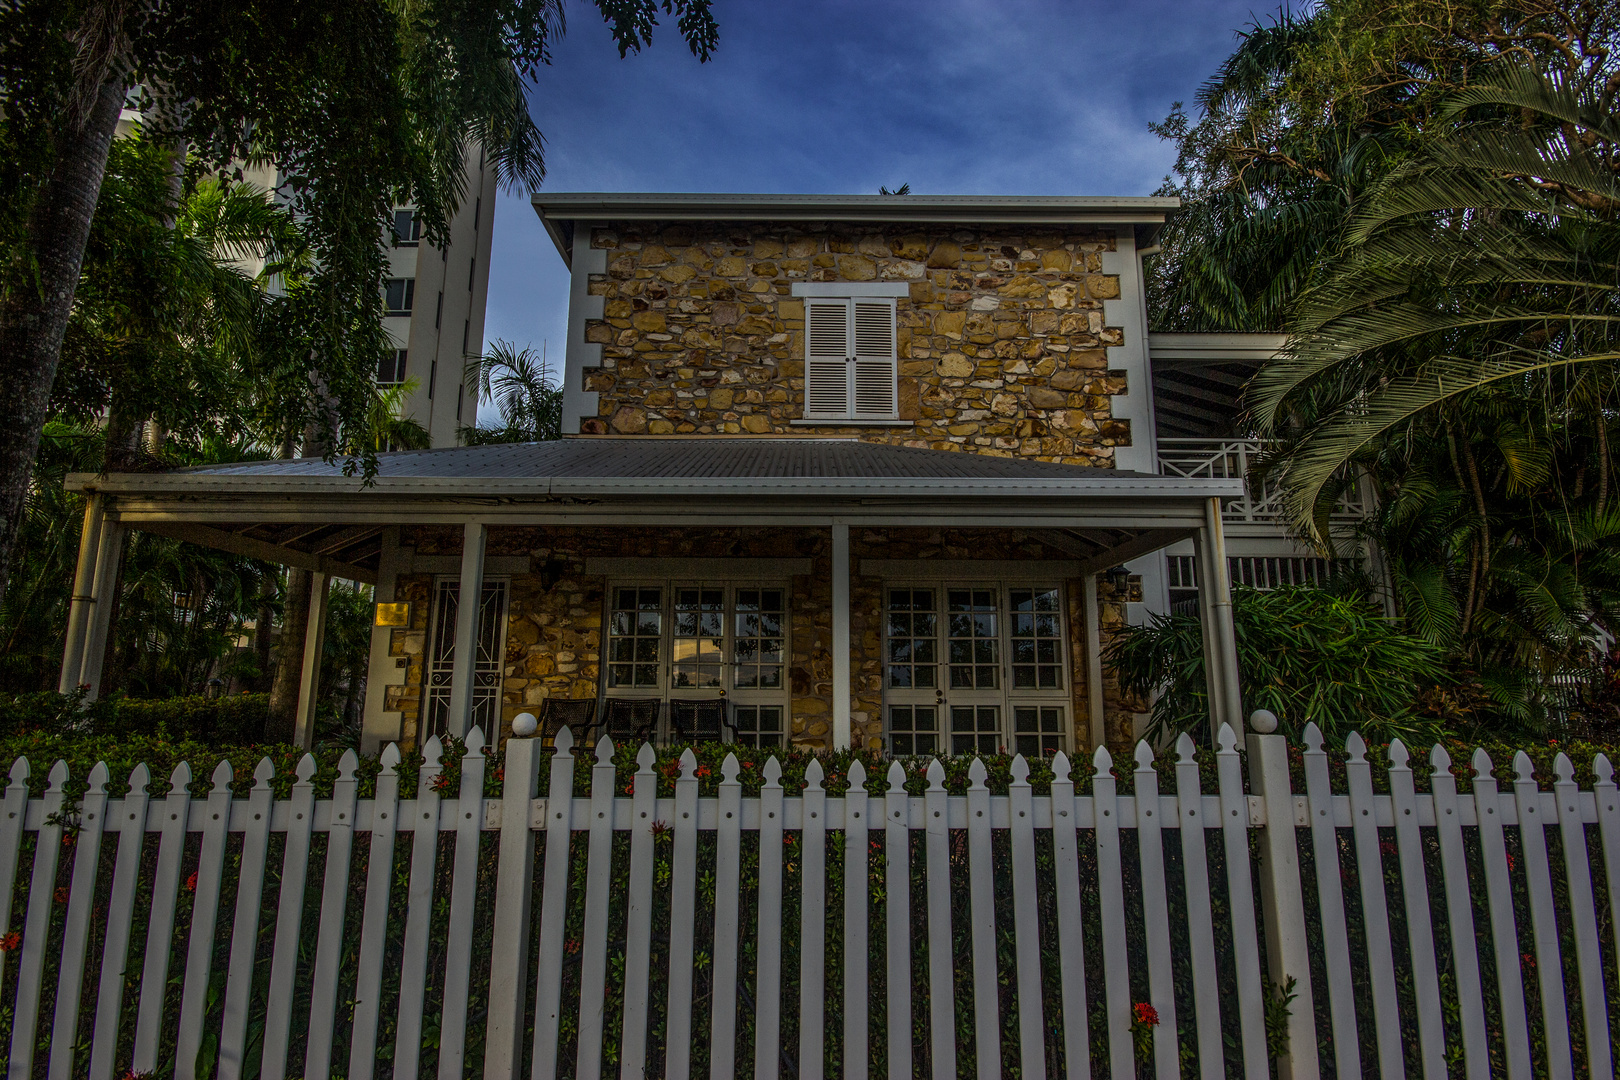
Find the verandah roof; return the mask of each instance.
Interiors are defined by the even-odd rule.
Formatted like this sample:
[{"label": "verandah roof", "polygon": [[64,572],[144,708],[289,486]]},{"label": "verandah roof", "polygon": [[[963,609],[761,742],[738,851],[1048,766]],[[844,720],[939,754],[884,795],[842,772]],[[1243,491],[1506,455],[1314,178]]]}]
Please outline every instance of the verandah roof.
[{"label": "verandah roof", "polygon": [[155,473],[73,474],[69,488],[110,497],[109,510],[128,526],[231,551],[365,581],[374,579],[382,527],[394,524],[483,520],[493,525],[815,525],[828,523],[1040,527],[1055,546],[1102,568],[1182,539],[1204,524],[1207,499],[1240,496],[1242,481],[1183,478],[837,439],[631,437],[590,438],[382,454],[373,480],[344,475],[343,464],[310,458],[195,467]]}]

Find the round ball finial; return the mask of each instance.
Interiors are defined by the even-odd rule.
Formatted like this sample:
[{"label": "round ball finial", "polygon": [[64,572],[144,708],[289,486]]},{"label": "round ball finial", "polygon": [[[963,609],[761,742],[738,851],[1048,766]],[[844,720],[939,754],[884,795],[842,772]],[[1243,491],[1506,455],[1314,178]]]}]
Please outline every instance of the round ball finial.
[{"label": "round ball finial", "polygon": [[1249,721],[1250,726],[1253,731],[1260,734],[1271,734],[1277,730],[1279,721],[1276,715],[1268,709],[1257,709],[1251,715]]},{"label": "round ball finial", "polygon": [[534,714],[527,712],[516,714],[512,723],[512,734],[516,737],[525,738],[534,735],[538,728],[538,721]]}]

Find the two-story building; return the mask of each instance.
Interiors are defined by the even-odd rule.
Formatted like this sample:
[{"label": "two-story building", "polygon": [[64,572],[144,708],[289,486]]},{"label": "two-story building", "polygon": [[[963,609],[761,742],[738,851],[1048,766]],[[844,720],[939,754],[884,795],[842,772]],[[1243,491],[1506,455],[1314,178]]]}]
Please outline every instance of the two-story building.
[{"label": "two-story building", "polygon": [[375,584],[379,603],[364,723],[367,744],[500,727],[550,701],[591,699],[667,738],[694,706],[724,712],[726,737],[750,742],[885,747],[895,753],[1076,749],[1131,739],[1134,715],[1110,682],[1103,659],[1110,633],[1132,615],[1199,595],[1215,723],[1240,721],[1227,567],[1270,557],[1273,574],[1311,574],[1311,557],[1257,515],[1254,553],[1229,564],[1222,510],[1254,503],[1244,490],[1231,402],[1245,371],[1276,342],[1148,334],[1141,263],[1176,199],[677,195],[538,195],[534,205],[571,274],[562,441],[385,454],[373,483],[312,459],[74,479],[110,531],[134,527],[315,570],[319,606],[328,574]]}]

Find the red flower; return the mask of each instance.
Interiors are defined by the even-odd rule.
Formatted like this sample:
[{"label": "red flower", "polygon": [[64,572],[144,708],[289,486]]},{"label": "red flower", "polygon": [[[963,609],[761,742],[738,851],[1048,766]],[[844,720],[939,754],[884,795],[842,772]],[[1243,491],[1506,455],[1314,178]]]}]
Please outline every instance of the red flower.
[{"label": "red flower", "polygon": [[0,938],[0,953],[14,951],[20,947],[22,939],[20,933],[14,931],[6,934]]},{"label": "red flower", "polygon": [[58,887],[55,891],[54,898],[57,903],[66,903],[69,898],[69,888],[65,887]]},{"label": "red flower", "polygon": [[439,773],[433,777],[429,785],[432,790],[439,793],[443,793],[449,790],[451,781],[449,775],[444,773]]},{"label": "red flower", "polygon": [[1138,1025],[1157,1026],[1160,1022],[1156,1009],[1150,1002],[1139,1002],[1134,1005],[1135,1021]]},{"label": "red flower", "polygon": [[671,826],[662,821],[656,820],[651,825],[650,829],[654,838],[657,839],[671,832]]},{"label": "red flower", "polygon": [[198,871],[193,871],[187,879],[185,885],[188,892],[195,892],[197,886],[198,876]]},{"label": "red flower", "polygon": [[700,778],[706,778],[711,775],[711,770],[709,766],[705,765],[699,765],[695,771],[695,777]]},{"label": "red flower", "polygon": [[571,954],[578,954],[581,949],[581,942],[577,939],[570,938],[565,941],[565,952]]}]

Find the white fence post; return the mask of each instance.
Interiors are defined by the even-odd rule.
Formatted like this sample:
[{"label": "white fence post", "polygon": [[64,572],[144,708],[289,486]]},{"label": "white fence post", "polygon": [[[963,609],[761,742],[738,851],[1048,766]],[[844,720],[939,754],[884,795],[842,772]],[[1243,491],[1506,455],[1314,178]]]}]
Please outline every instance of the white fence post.
[{"label": "white fence post", "polygon": [[[1277,993],[1293,978],[1295,995],[1288,1021],[1288,1051],[1276,1059],[1280,1080],[1312,1080],[1320,1076],[1301,877],[1299,868],[1297,836],[1285,738],[1279,735],[1258,733],[1247,736],[1250,780],[1265,807],[1266,823],[1261,832],[1260,883],[1269,972]],[[1267,717],[1273,728],[1276,719]]]},{"label": "white fence post", "polygon": [[517,1077],[522,1061],[522,1039],[528,987],[529,932],[531,911],[535,844],[531,814],[532,801],[537,797],[540,756],[538,738],[509,737],[505,749],[504,781],[492,936],[497,945],[492,948],[484,1073],[488,1080]]}]

